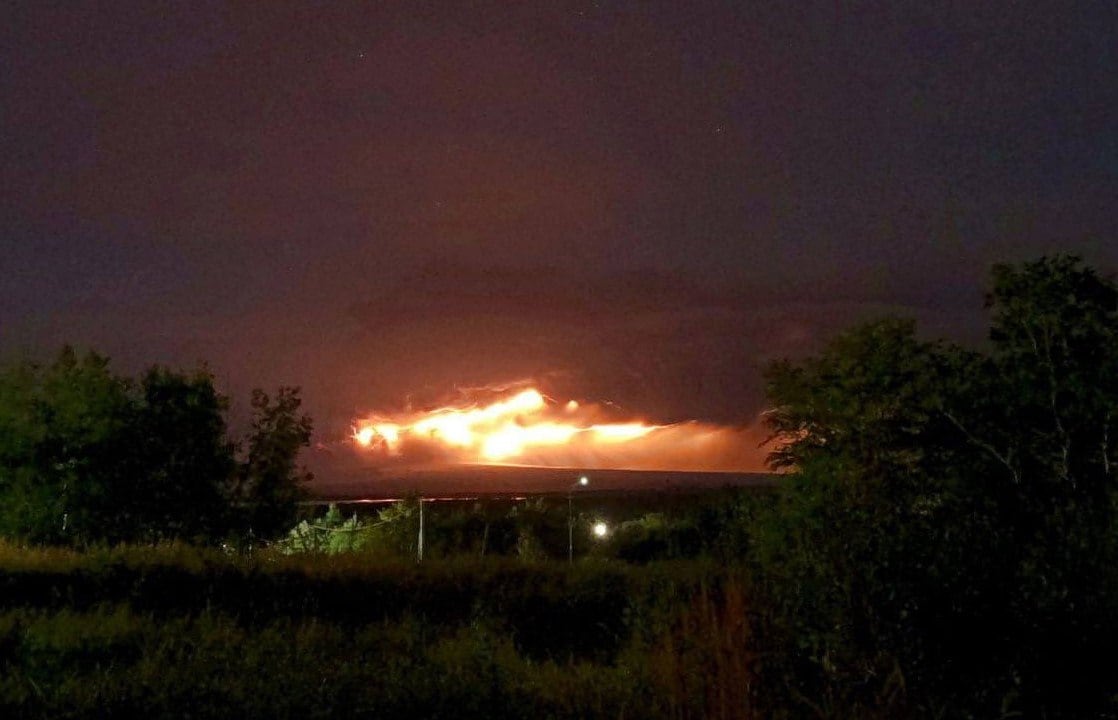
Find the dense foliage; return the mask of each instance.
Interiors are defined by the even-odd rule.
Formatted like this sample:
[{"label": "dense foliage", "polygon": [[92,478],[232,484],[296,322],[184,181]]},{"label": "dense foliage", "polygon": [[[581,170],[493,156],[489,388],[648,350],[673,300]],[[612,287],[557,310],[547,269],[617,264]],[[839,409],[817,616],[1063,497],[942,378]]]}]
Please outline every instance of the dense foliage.
[{"label": "dense foliage", "polygon": [[784,444],[772,460],[792,469],[779,502],[758,526],[756,561],[782,649],[781,674],[790,705],[799,700],[828,716],[900,715],[997,717],[1015,711],[1038,717],[1081,717],[1115,709],[1118,675],[1095,659],[1118,639],[1117,548],[1114,519],[1118,358],[1118,289],[1072,257],[995,268],[989,304],[994,314],[990,348],[982,353],[918,339],[912,322],[884,321],[856,328],[834,341],[822,354],[798,364],[778,363],[769,370],[770,423]]},{"label": "dense foliage", "polygon": [[186,374],[154,366],[135,379],[114,374],[107,359],[94,353],[81,356],[66,347],[52,363],[44,366],[26,363],[0,369],[0,534],[35,542],[77,544],[175,539],[209,542],[252,532],[267,537],[290,523],[302,476],[295,465],[298,452],[309,440],[310,420],[299,413],[298,390],[283,388],[274,402],[258,391],[254,396],[252,430],[242,443],[232,441],[226,424],[227,400],[215,390],[213,377],[205,369]]},{"label": "dense foliage", "polygon": [[[425,501],[424,557],[441,559],[466,556],[565,561],[570,550],[575,558],[615,559],[637,564],[702,557],[735,564],[748,547],[748,517],[755,511],[759,496],[772,488],[760,486],[670,495],[651,490],[641,493],[603,494],[582,498],[570,509],[562,495],[542,496],[518,500],[496,498],[443,502]],[[273,546],[279,552],[332,554],[358,552],[381,558],[416,558],[419,529],[419,497],[411,497],[373,509],[367,504],[352,504],[343,512],[335,503],[299,522]],[[608,528],[604,536],[595,535],[592,528],[601,521]]]},{"label": "dense foliage", "polygon": [[87,551],[31,550],[0,545],[0,713],[5,717],[182,717],[184,708],[197,718],[352,717],[480,718],[737,717],[749,684],[749,670],[737,651],[746,641],[741,584],[706,564],[678,564],[649,569],[586,562],[575,566],[469,559],[432,563],[387,563],[362,554],[292,557],[261,551],[248,558],[180,546]]},{"label": "dense foliage", "polygon": [[310,443],[312,424],[310,417],[299,413],[301,402],[297,388],[281,388],[274,399],[259,389],[253,391],[251,431],[245,441],[245,457],[236,474],[236,485],[233,497],[242,510],[250,532],[258,537],[273,538],[289,528],[296,516],[296,504],[304,492],[301,484],[311,479],[311,474],[297,466],[298,451]]}]

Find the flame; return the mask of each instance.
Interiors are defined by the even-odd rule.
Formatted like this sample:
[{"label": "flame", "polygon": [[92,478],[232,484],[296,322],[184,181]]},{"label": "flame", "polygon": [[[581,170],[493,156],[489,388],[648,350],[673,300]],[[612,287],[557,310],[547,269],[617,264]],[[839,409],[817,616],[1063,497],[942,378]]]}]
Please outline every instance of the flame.
[{"label": "flame", "polygon": [[433,458],[452,463],[512,464],[563,467],[579,466],[622,469],[755,470],[761,465],[747,428],[730,428],[697,422],[658,424],[632,419],[616,422],[616,409],[572,399],[561,403],[547,397],[538,389],[530,386],[499,392],[495,398],[487,389],[488,403],[474,400],[424,411],[370,415],[354,422],[352,441],[373,460],[385,462]]},{"label": "flame", "polygon": [[[588,436],[600,442],[623,442],[643,436],[660,427],[637,422],[584,425],[547,419],[548,403],[536,388],[526,388],[509,397],[481,407],[473,406],[464,408],[446,407],[433,410],[410,419],[386,420],[371,418],[360,422],[353,433],[354,440],[365,448],[381,443],[390,455],[399,455],[404,438],[420,439],[475,453],[478,461],[497,462],[515,458],[532,449],[569,444],[576,436]],[[575,412],[582,406],[572,399],[565,406],[567,414]]]}]

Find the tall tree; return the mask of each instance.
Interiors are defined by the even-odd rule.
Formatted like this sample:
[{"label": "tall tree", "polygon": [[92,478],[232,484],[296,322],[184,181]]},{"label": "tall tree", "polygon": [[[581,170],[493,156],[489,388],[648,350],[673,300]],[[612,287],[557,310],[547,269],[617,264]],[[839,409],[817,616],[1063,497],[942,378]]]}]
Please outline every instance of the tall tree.
[{"label": "tall tree", "polygon": [[0,521],[4,533],[34,541],[57,542],[83,542],[99,536],[120,500],[129,446],[125,438],[132,419],[131,383],[109,372],[107,358],[91,353],[81,357],[69,346],[47,367],[24,363],[0,373]]},{"label": "tall tree", "polygon": [[169,538],[197,539],[220,538],[231,530],[229,499],[234,468],[233,442],[229,441],[225,419],[229,401],[215,390],[213,375],[201,368],[190,375],[152,366],[141,378],[132,428],[136,445],[131,506],[135,508],[135,530],[139,536],[152,539]]},{"label": "tall tree", "polygon": [[1115,437],[1118,432],[1118,286],[1073,256],[1056,256],[1018,265],[996,265],[990,297],[992,350],[979,377],[986,399],[973,435],[1002,468],[1001,525],[1018,549],[1014,593],[1008,608],[1018,636],[1030,638],[1033,648],[1015,661],[1023,675],[1044,679],[1031,687],[1032,701],[1040,707],[1062,698],[1080,698],[1084,716],[1099,693],[1118,689],[1105,668],[1072,660],[1107,651],[1118,635],[1113,619],[1118,609],[1118,529]]},{"label": "tall tree", "polygon": [[136,380],[112,373],[108,359],[91,352],[83,356],[66,347],[50,365],[22,364],[0,369],[0,534],[35,542],[78,544],[173,539],[213,542],[248,526],[268,537],[287,527],[294,516],[300,483],[310,475],[296,469],[297,452],[309,442],[311,419],[298,413],[300,402],[296,389],[282,388],[274,401],[258,390],[253,396],[253,422],[245,459],[238,464],[226,424],[227,400],[215,389],[213,376],[204,368],[189,374],[153,366]]},{"label": "tall tree", "polygon": [[793,662],[805,663],[789,676],[812,685],[814,697],[838,698],[867,712],[890,698],[920,712],[993,714],[1018,706],[1040,707],[1052,716],[1082,714],[1115,689],[1098,665],[1080,661],[1118,636],[1116,574],[1114,408],[1118,406],[1118,319],[1116,286],[1074,258],[1063,256],[1015,266],[997,266],[993,272],[991,345],[984,353],[918,340],[909,321],[887,321],[859,327],[839,337],[818,357],[772,365],[766,378],[774,409],[768,419],[780,444],[771,462],[792,471],[774,511],[761,519],[756,538],[757,558],[789,638],[803,647]]},{"label": "tall tree", "polygon": [[252,402],[253,414],[250,432],[245,442],[245,453],[239,469],[236,497],[244,513],[244,521],[255,538],[276,538],[290,528],[296,520],[296,504],[303,494],[303,484],[314,476],[296,463],[301,449],[309,445],[313,425],[309,416],[300,412],[299,388],[281,387],[274,399],[259,389],[253,391]]},{"label": "tall tree", "polygon": [[754,544],[779,631],[788,646],[800,648],[785,673],[795,681],[790,697],[830,698],[864,712],[900,712],[892,692],[899,673],[912,673],[911,661],[927,652],[921,635],[910,631],[924,607],[930,583],[943,583],[944,531],[955,505],[951,449],[944,421],[935,413],[947,393],[950,358],[941,346],[917,340],[911,321],[886,320],[853,329],[835,339],[821,355],[798,364],[777,362],[766,373],[769,398],[774,406],[767,419],[780,444],[769,460],[778,468],[792,470],[771,513],[760,515]]}]

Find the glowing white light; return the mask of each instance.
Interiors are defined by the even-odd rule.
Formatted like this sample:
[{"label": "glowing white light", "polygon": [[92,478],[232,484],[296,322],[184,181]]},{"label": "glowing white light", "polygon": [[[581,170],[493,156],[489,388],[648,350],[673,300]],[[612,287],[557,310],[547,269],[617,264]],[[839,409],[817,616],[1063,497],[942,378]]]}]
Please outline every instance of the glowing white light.
[{"label": "glowing white light", "polygon": [[593,529],[593,534],[598,538],[604,538],[608,533],[608,525],[604,522],[599,522],[594,524]]},{"label": "glowing white light", "polygon": [[578,484],[581,486],[585,486],[589,484],[589,480],[587,476],[581,476],[578,480]]}]

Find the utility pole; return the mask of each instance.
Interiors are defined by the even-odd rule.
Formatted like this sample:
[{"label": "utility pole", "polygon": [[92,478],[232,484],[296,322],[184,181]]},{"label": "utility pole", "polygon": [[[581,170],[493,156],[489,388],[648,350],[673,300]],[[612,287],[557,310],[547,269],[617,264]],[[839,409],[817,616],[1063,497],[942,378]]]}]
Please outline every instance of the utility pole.
[{"label": "utility pole", "polygon": [[417,545],[417,562],[421,562],[423,559],[424,545],[424,524],[423,501],[422,495],[418,498],[419,508],[418,538]]},{"label": "utility pole", "polygon": [[573,525],[572,502],[572,493],[570,490],[568,494],[568,560],[569,564],[573,564]]},{"label": "utility pole", "polygon": [[581,476],[576,482],[571,484],[568,489],[568,560],[569,564],[573,564],[573,506],[572,501],[573,491],[579,487],[586,487],[589,483],[589,479],[585,476]]}]

